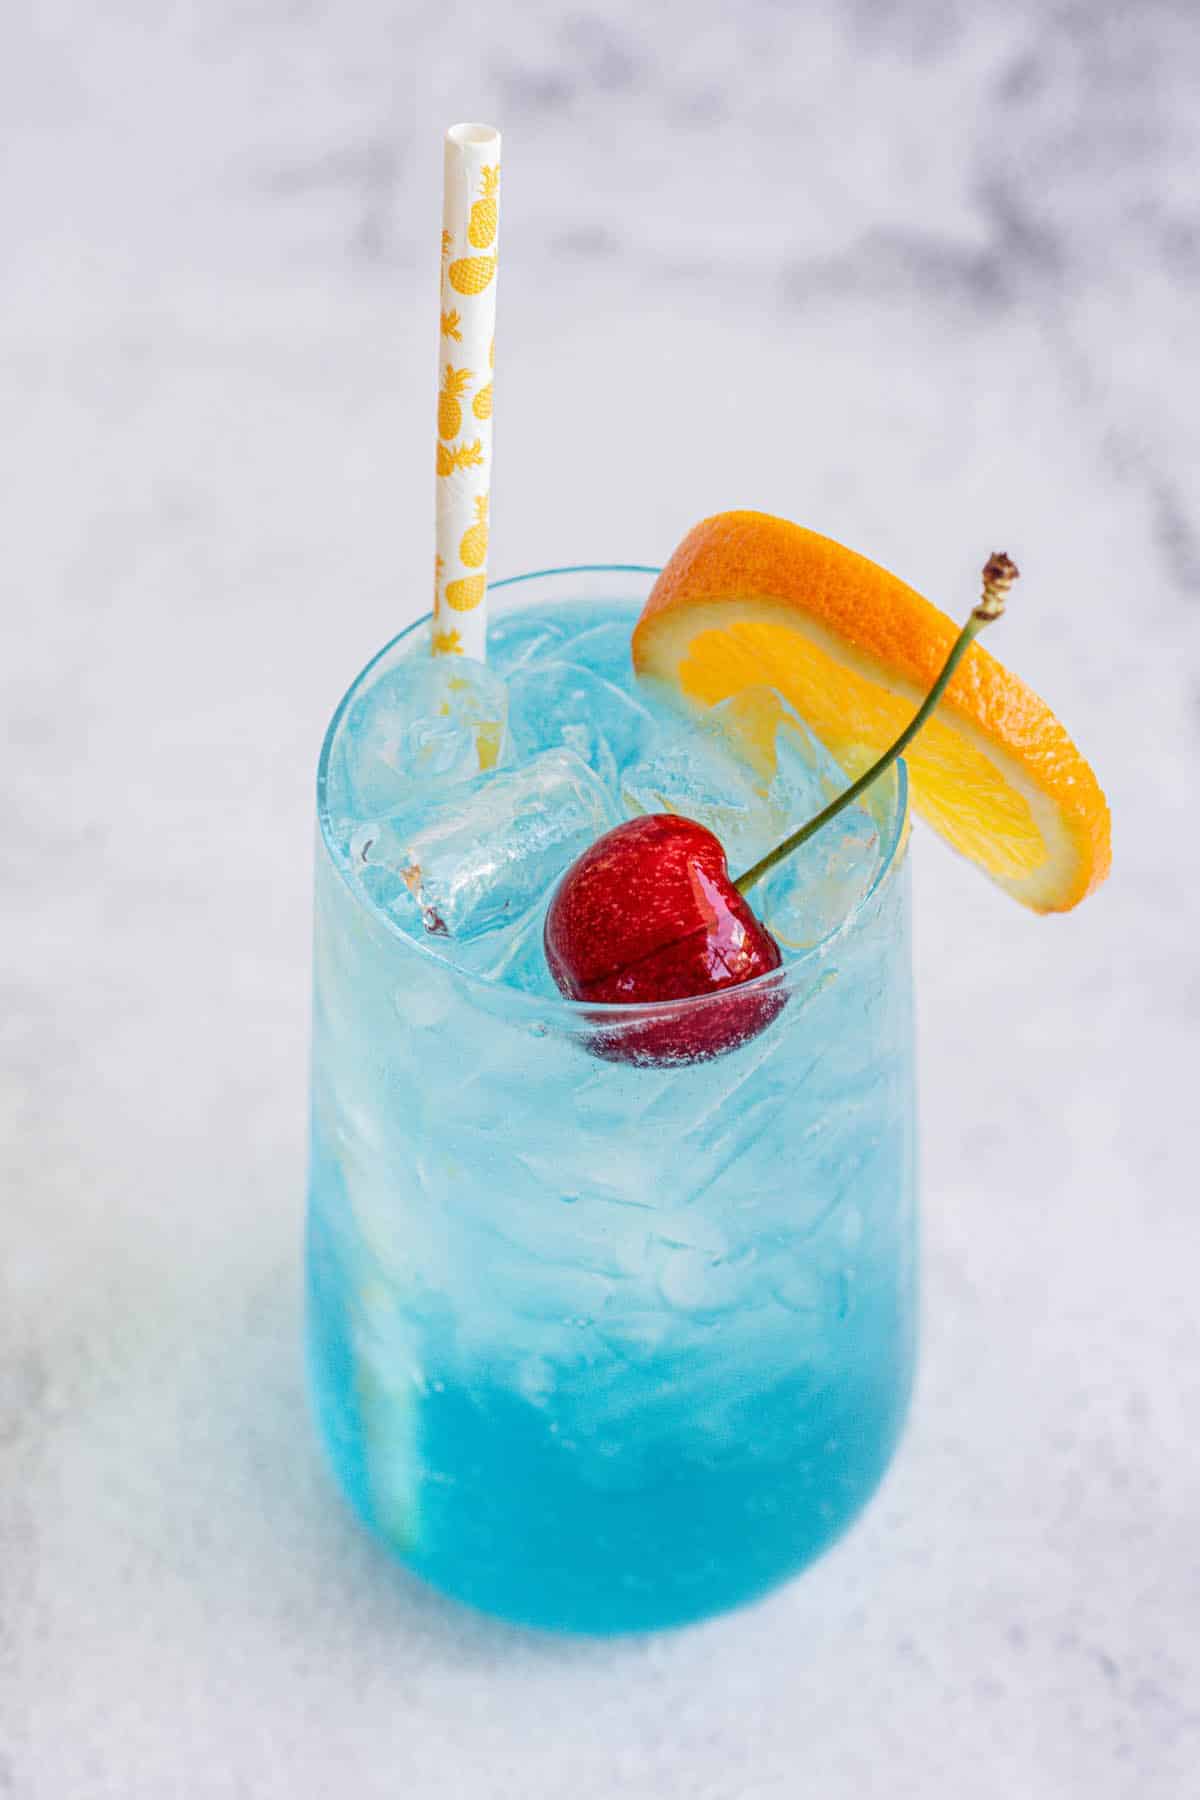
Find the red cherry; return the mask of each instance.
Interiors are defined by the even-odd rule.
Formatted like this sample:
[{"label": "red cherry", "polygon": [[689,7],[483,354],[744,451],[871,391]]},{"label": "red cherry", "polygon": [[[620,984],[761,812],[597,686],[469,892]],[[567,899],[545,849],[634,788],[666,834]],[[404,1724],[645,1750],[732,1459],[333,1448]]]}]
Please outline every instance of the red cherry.
[{"label": "red cherry", "polygon": [[598,1053],[614,1060],[663,1064],[705,1060],[736,1048],[765,1028],[783,1007],[785,997],[778,987],[739,994],[744,983],[781,965],[780,948],[731,881],[721,842],[705,827],[677,815],[648,815],[622,823],[597,840],[568,870],[550,902],[545,927],[545,950],[550,970],[561,991],[574,1000],[635,1005],[729,992],[725,1001],[658,1019],[615,1023],[594,1040]]}]

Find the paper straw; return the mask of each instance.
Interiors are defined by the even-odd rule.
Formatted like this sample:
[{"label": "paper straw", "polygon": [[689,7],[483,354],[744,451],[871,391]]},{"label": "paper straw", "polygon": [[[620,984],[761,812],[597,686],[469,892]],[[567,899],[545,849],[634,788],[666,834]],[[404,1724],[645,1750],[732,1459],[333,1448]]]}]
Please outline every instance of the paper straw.
[{"label": "paper straw", "polygon": [[439,374],[436,463],[436,549],[432,647],[434,654],[462,654],[484,661],[486,654],[486,579],[492,452],[492,407],[501,134],[488,125],[467,123],[451,126],[445,139]]}]

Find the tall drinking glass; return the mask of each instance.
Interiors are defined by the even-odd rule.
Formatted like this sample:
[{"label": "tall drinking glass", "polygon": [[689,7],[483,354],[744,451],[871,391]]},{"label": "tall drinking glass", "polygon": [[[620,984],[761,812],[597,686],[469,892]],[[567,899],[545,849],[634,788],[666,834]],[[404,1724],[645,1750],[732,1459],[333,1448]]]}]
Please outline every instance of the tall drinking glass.
[{"label": "tall drinking glass", "polygon": [[[318,782],[312,1142],[308,1237],[309,1356],[317,1418],[338,1478],[360,1516],[411,1568],[443,1591],[510,1620],[596,1634],[682,1623],[746,1602],[798,1571],[843,1531],[877,1486],[897,1443],[911,1387],[915,1328],[914,1100],[905,771],[898,765],[871,792],[881,848],[869,887],[828,938],[758,983],[785,1001],[767,1029],[728,1055],[691,1065],[647,1068],[620,1056],[621,1035],[731,1004],[727,993],[638,1009],[587,1007],[513,989],[457,968],[403,932],[354,877],[330,814],[330,763],[363,686],[424,649],[421,626],[391,643],[352,687],[329,725]],[[493,627],[521,611],[520,628],[569,601],[593,622],[598,601],[636,617],[654,572],[613,568],[544,572],[493,589]]]}]

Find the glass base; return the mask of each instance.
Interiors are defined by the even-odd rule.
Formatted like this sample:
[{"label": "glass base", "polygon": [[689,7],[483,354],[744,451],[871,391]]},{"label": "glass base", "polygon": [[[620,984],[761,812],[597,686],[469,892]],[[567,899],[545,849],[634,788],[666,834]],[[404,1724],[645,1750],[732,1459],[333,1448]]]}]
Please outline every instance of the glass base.
[{"label": "glass base", "polygon": [[339,1484],[360,1518],[412,1571],[454,1600],[517,1624],[576,1634],[609,1635],[681,1626],[751,1603],[801,1571],[847,1529],[875,1491],[893,1455],[908,1408],[913,1360],[910,1323],[888,1307],[877,1313],[854,1366],[822,1389],[804,1372],[725,1396],[720,1418],[697,1416],[690,1401],[697,1372],[668,1358],[644,1362],[638,1379],[645,1394],[672,1397],[654,1408],[652,1435],[635,1419],[609,1420],[610,1440],[597,1440],[596,1397],[582,1368],[553,1395],[523,1394],[480,1368],[468,1383],[425,1375],[419,1392],[398,1376],[386,1390],[369,1387],[344,1329],[352,1314],[331,1259],[315,1242],[310,1248],[309,1357],[311,1391],[319,1429]]}]

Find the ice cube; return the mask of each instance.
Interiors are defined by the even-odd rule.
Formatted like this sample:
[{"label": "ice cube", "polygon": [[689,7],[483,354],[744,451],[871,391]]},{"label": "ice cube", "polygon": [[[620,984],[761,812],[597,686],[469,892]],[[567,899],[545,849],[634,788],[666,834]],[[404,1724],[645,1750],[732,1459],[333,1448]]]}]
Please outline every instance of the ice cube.
[{"label": "ice cube", "polygon": [[619,818],[614,801],[596,775],[572,751],[547,750],[522,766],[466,782],[433,801],[390,816],[356,839],[355,870],[362,882],[393,880],[389,909],[406,928],[458,940],[470,939],[517,919],[545,894],[571,862]]},{"label": "ice cube", "polygon": [[524,912],[494,928],[470,938],[431,935],[424,938],[427,947],[461,971],[547,999],[557,1000],[560,996],[549,970],[544,948],[544,928],[548,894]]},{"label": "ice cube", "polygon": [[560,996],[548,966],[544,945],[546,903],[539,903],[520,921],[480,940],[494,949],[486,964],[479,967],[477,972],[489,979],[540,997],[557,1000]]},{"label": "ice cube", "polygon": [[569,633],[568,625],[564,621],[547,619],[538,607],[498,615],[490,624],[488,636],[488,652],[492,665],[507,674],[547,657],[558,654]]},{"label": "ice cube", "polygon": [[509,729],[516,754],[522,758],[559,744],[574,751],[615,792],[620,772],[640,757],[653,735],[654,721],[646,708],[603,677],[572,661],[556,660],[516,673],[510,681]]},{"label": "ice cube", "polygon": [[755,1253],[752,1248],[731,1256],[713,1257],[704,1250],[683,1246],[666,1249],[661,1260],[658,1279],[659,1293],[668,1306],[700,1316],[714,1316],[747,1303],[758,1282]]},{"label": "ice cube", "polygon": [[362,891],[378,910],[403,917],[411,911],[411,893],[399,870],[372,857],[381,830],[377,823],[372,822],[355,828],[349,840],[348,853],[352,869]]},{"label": "ice cube", "polygon": [[627,770],[621,782],[621,799],[629,814],[670,813],[686,816],[712,831],[724,847],[732,874],[738,874],[768,849],[779,834],[773,831],[766,796],[757,789],[749,773],[714,747],[701,741],[667,742],[662,742],[650,757]]},{"label": "ice cube", "polygon": [[879,867],[880,837],[874,821],[861,802],[850,805],[770,872],[752,898],[756,909],[780,944],[793,949],[813,947],[828,938],[863,900]]},{"label": "ice cube", "polygon": [[631,614],[629,618],[610,621],[579,632],[570,639],[568,654],[573,661],[589,669],[620,688],[627,690],[632,682],[631,636],[636,614]]},{"label": "ice cube", "polygon": [[620,794],[629,813],[670,812],[690,817],[714,832],[725,848],[731,873],[740,874],[823,806],[842,783],[835,764],[798,715],[772,688],[758,687],[743,690],[697,715],[665,725],[651,754],[623,775]]},{"label": "ice cube", "polygon": [[405,803],[413,792],[465,782],[500,764],[504,756],[508,698],[506,682],[493,669],[467,658],[413,656],[382,674],[351,706],[338,741],[337,793],[352,818],[365,822],[390,812]]}]

